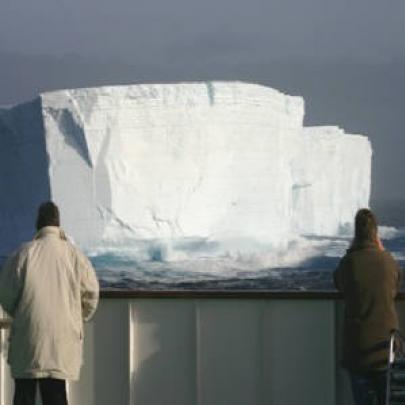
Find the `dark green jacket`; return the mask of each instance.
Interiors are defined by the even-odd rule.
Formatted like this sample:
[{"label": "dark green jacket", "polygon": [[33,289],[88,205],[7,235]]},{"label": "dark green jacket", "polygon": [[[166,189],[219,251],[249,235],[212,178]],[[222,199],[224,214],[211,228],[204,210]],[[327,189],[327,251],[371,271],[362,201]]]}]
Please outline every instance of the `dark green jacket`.
[{"label": "dark green jacket", "polygon": [[334,274],[335,287],[343,293],[345,305],[345,314],[343,338],[343,357],[342,362],[344,367],[352,371],[363,372],[386,367],[388,350],[384,342],[388,341],[391,330],[398,328],[398,319],[394,300],[398,290],[401,276],[399,266],[388,251],[379,249],[376,245],[370,243],[351,248],[341,260],[339,265]]}]

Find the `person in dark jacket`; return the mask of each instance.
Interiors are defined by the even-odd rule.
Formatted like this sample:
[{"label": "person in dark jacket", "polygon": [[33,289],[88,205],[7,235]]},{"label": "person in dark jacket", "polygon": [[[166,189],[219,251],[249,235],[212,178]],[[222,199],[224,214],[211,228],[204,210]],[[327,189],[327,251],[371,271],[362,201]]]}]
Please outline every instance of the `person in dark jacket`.
[{"label": "person in dark jacket", "polygon": [[385,388],[386,370],[388,359],[388,343],[390,332],[394,329],[398,329],[398,319],[394,300],[398,291],[401,275],[399,266],[388,251],[384,249],[378,236],[377,221],[373,213],[368,209],[360,209],[355,216],[355,234],[351,245],[342,259],[334,273],[334,280],[336,288],[343,293],[345,305],[345,313],[343,339],[343,366],[349,370],[353,394],[356,405],[362,405],[371,404],[370,391],[375,391],[379,405],[385,404]]}]

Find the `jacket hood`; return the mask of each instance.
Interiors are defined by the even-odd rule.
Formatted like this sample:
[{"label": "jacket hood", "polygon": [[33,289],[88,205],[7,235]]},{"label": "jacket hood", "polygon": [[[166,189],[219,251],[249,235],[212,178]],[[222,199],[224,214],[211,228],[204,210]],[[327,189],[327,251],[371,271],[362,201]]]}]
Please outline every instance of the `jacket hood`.
[{"label": "jacket hood", "polygon": [[48,235],[54,235],[58,236],[63,240],[67,240],[66,234],[65,233],[60,227],[56,226],[47,226],[40,229],[35,236],[34,239],[39,239]]},{"label": "jacket hood", "polygon": [[348,250],[347,248],[347,253],[367,249],[380,250],[376,242],[368,241],[366,242],[359,243],[353,244]]}]

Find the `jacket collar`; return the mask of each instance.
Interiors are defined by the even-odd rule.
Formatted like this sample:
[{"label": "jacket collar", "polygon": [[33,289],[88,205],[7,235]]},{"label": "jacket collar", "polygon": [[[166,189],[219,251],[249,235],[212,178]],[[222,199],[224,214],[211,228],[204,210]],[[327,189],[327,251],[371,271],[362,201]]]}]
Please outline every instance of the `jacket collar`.
[{"label": "jacket collar", "polygon": [[61,239],[63,240],[67,240],[67,238],[64,232],[60,227],[54,226],[47,226],[40,229],[35,236],[34,239],[39,239],[46,236],[51,235],[57,236]]}]

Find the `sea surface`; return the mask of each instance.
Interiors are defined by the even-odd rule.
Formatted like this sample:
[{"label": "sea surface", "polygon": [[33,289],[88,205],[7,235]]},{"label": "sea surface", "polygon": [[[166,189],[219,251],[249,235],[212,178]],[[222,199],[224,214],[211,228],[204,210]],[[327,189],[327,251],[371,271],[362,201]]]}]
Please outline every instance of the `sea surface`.
[{"label": "sea surface", "polygon": [[[350,235],[334,237],[308,236],[299,238],[290,242],[284,251],[273,251],[262,246],[246,245],[242,243],[221,254],[200,254],[210,252],[210,246],[201,248],[201,244],[194,241],[182,245],[183,255],[167,255],[164,249],[152,245],[148,247],[150,251],[146,260],[144,254],[139,254],[139,245],[132,247],[115,247],[107,250],[85,251],[95,268],[102,289],[137,290],[153,291],[159,290],[248,290],[317,291],[330,291],[335,289],[333,285],[333,272],[352,241]],[[399,264],[404,273],[402,280],[401,290],[405,291],[405,226],[397,227],[383,226],[378,229],[385,249],[390,251]],[[5,260],[6,256],[0,256],[0,269]]]},{"label": "sea surface", "polygon": [[[136,260],[127,249],[124,253],[118,251],[93,254],[90,258],[96,269],[102,289],[145,290],[260,290],[321,291],[334,289],[331,275],[351,242],[351,236],[333,237],[312,237],[308,236],[292,242],[283,255],[270,255],[262,262],[257,256],[241,255],[225,255],[221,257],[203,257],[190,260],[164,260],[160,254],[150,260]],[[385,248],[391,252],[402,268],[405,268],[405,228],[381,227],[379,231]]]}]

